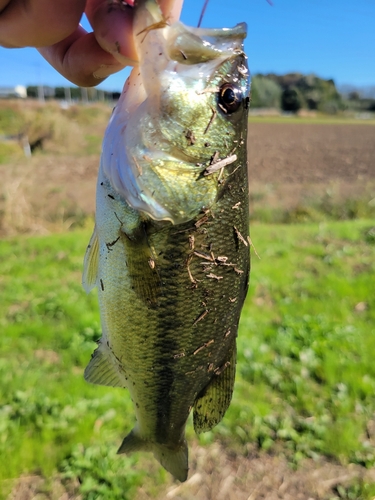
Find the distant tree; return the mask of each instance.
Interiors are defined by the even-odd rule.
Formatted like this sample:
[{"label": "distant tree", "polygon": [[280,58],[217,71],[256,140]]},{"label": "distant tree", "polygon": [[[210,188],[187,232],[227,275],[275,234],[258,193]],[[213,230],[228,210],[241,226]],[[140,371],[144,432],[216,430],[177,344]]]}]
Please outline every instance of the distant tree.
[{"label": "distant tree", "polygon": [[55,98],[58,99],[65,99],[65,88],[63,87],[56,87],[55,90]]},{"label": "distant tree", "polygon": [[360,99],[360,95],[358,91],[350,91],[348,95],[348,99],[352,101],[356,101]]},{"label": "distant tree", "polygon": [[282,90],[279,84],[278,84],[271,79],[261,75],[257,75],[252,78],[251,85],[251,106],[255,108],[262,107],[260,108],[266,107],[270,108],[274,107],[279,108],[280,106],[280,98]]},{"label": "distant tree", "polygon": [[[269,74],[263,77],[273,81],[280,86],[283,92],[281,99],[283,105],[287,110],[292,111],[298,108],[298,101],[301,107],[327,112],[334,112],[338,110],[344,109],[345,105],[343,101],[342,97],[336,89],[335,82],[331,79],[326,80],[318,77],[314,74],[304,75],[300,73],[291,73],[283,75]],[[297,94],[289,91],[293,88]]]},{"label": "distant tree", "polygon": [[341,107],[341,102],[339,105],[339,103],[336,99],[333,99],[329,100],[324,100],[320,105],[318,110],[322,111],[327,114],[331,114],[331,115],[335,114],[339,111]]},{"label": "distant tree", "polygon": [[38,96],[38,87],[36,86],[28,86],[27,89],[27,97],[32,98],[37,98]]},{"label": "distant tree", "polygon": [[307,105],[308,109],[313,110],[317,110],[319,106],[319,104],[321,100],[321,93],[319,90],[315,89],[316,90],[309,90],[305,95]]},{"label": "distant tree", "polygon": [[302,106],[302,100],[300,94],[296,88],[291,87],[284,90],[281,95],[281,106],[282,110],[289,112],[297,113]]}]

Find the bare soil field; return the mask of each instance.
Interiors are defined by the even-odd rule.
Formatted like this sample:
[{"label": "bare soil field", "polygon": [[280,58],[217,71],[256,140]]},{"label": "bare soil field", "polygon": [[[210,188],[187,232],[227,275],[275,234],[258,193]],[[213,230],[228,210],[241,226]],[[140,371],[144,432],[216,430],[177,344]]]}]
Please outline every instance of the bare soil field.
[{"label": "bare soil field", "polygon": [[253,210],[268,205],[274,208],[289,209],[315,199],[319,199],[328,194],[337,202],[363,197],[370,199],[375,197],[375,127],[370,125],[320,124],[310,124],[250,123],[248,140],[250,188]]},{"label": "bare soil field", "polygon": [[364,183],[375,180],[375,127],[367,125],[340,125],[294,124],[250,123],[249,136],[250,181],[261,184],[274,183],[283,185],[288,184],[326,184],[333,181],[339,181],[347,183]]},{"label": "bare soil field", "polygon": [[[249,123],[249,165],[252,211],[266,207],[277,209],[290,209],[327,194],[339,200],[366,196],[369,200],[375,197],[375,127],[370,125],[261,123]],[[1,184],[0,189],[0,234],[14,234],[20,232],[47,232],[51,230],[65,230],[73,224],[81,221],[85,216],[94,214],[96,178],[99,161],[99,155],[76,157],[67,151],[66,155],[37,153],[30,160],[0,165]]]}]

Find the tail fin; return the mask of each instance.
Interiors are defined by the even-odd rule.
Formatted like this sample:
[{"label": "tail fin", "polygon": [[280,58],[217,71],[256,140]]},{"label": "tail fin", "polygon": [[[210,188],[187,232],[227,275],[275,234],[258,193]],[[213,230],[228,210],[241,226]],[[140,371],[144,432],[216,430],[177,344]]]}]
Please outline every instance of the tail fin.
[{"label": "tail fin", "polygon": [[188,474],[188,448],[185,439],[174,448],[164,445],[144,440],[139,435],[137,428],[135,427],[124,439],[118,451],[119,454],[124,453],[129,453],[137,451],[151,451],[162,466],[177,479],[182,482],[186,481]]},{"label": "tail fin", "polygon": [[154,455],[161,465],[177,479],[182,482],[186,481],[188,474],[189,467],[188,466],[188,449],[187,444],[185,440],[176,447],[177,448],[172,449],[164,445],[155,444],[153,450]]}]

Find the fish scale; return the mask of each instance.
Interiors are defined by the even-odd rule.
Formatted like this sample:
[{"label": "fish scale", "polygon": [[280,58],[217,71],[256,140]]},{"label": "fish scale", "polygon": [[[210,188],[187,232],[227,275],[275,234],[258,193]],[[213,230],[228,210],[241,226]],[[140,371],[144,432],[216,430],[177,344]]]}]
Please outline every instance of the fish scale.
[{"label": "fish scale", "polygon": [[[188,470],[188,452],[185,436],[186,421],[192,409],[194,426],[197,433],[209,430],[221,420],[231,400],[235,375],[237,330],[241,310],[247,291],[250,265],[249,250],[248,186],[246,144],[248,85],[242,43],[245,33],[243,24],[227,31],[191,29],[178,24],[149,32],[138,44],[140,67],[127,83],[106,132],[97,187],[96,226],[85,256],[83,282],[87,291],[97,285],[103,334],[98,347],[85,371],[85,377],[89,382],[127,388],[133,401],[136,419],[136,426],[124,439],[118,452],[125,453],[139,450],[152,451],[159,462],[179,480],[186,481]],[[160,12],[153,0],[139,2],[135,15],[135,33],[160,21]],[[156,43],[166,58],[159,69],[150,67],[148,44]],[[187,57],[194,56],[190,64],[170,45],[171,38],[179,48],[181,32]],[[159,88],[142,80],[142,75],[158,75]],[[197,69],[207,71],[197,79]]]}]

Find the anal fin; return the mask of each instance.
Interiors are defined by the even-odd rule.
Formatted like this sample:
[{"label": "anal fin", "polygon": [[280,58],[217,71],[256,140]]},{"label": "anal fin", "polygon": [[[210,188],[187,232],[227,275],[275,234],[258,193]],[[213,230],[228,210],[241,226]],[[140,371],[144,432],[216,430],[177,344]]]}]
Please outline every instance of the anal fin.
[{"label": "anal fin", "polygon": [[220,422],[229,406],[232,397],[236,370],[236,345],[234,340],[226,361],[223,365],[223,371],[218,370],[218,374],[213,376],[210,382],[196,400],[194,404],[193,421],[194,429],[197,434],[209,431]]},{"label": "anal fin", "polygon": [[100,345],[94,352],[90,361],[84,372],[84,377],[87,382],[100,385],[116,387],[124,387],[124,383],[121,379],[120,374],[111,360],[109,351],[104,345]]}]

